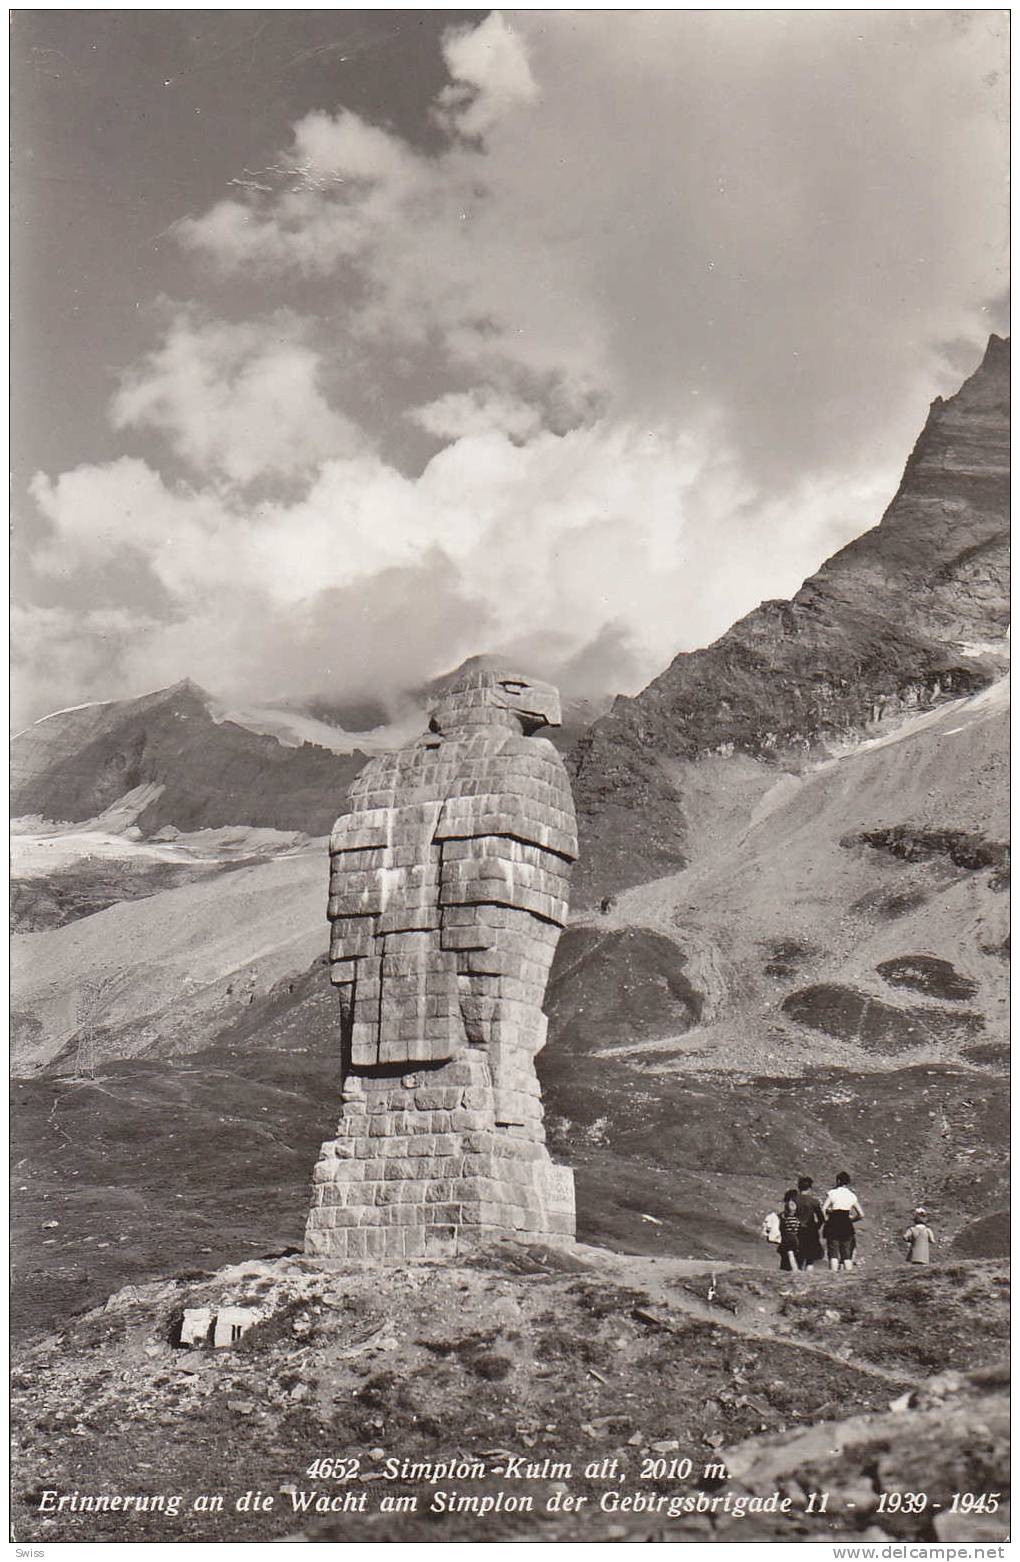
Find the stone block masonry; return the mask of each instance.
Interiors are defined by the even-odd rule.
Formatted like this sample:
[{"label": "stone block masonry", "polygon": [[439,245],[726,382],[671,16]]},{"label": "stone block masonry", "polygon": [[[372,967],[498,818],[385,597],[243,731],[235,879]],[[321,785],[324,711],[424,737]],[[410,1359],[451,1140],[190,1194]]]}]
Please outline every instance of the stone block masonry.
[{"label": "stone block masonry", "polygon": [[338,820],[332,836],[328,915],[331,923],[331,977],[339,992],[342,1110],[336,1136],[324,1145],[315,1172],[305,1251],[339,1259],[427,1258],[455,1254],[503,1236],[557,1242],[573,1240],[573,1178],[568,1168],[554,1166],[546,1150],[534,1056],[545,1043],[546,1021],[541,1006],[555,947],[566,918],[569,873],[577,852],[573,805],[564,766],[551,744],[532,735],[560,718],[556,690],[515,675],[484,671],[460,680],[438,703],[427,734],[410,748],[371,761],[350,788],[350,811]]},{"label": "stone block masonry", "polygon": [[569,1169],[552,1165],[542,1134],[540,1101],[532,1095],[530,1121],[515,1128],[496,1125],[491,1077],[483,1054],[470,1048],[459,1060],[401,1077],[351,1075],[345,1083],[343,1108],[336,1138],[324,1144],[315,1170],[306,1251],[350,1259],[440,1257],[459,1253],[505,1236],[550,1242],[570,1241],[574,1231],[573,1179]]}]

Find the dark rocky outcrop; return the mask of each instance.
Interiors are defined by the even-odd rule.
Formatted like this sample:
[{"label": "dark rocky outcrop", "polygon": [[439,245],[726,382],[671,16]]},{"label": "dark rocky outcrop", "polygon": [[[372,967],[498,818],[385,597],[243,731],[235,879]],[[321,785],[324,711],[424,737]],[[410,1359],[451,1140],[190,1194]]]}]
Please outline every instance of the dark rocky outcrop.
[{"label": "dark rocky outcrop", "polygon": [[784,1013],[801,1025],[818,1030],[841,1041],[852,1042],[864,1049],[890,1054],[913,1050],[954,1037],[969,1037],[981,1032],[984,1023],[980,1014],[915,1007],[900,1009],[847,987],[823,983],[791,993],[782,1006]]},{"label": "dark rocky outcrop", "polygon": [[794,769],[826,745],[853,743],[881,718],[924,708],[982,689],[1000,671],[1008,613],[1008,557],[1009,343],[993,335],[981,365],[951,400],[937,398],[882,522],[837,553],[788,601],[766,601],[706,649],[683,653],[636,698],[618,698],[611,712],[581,737],[570,758],[582,838],[580,890],[590,898],[683,866],[686,851],[683,800],[670,764],[712,754],[740,753]]},{"label": "dark rocky outcrop", "polygon": [[550,1032],[557,1044],[570,1047],[573,1052],[598,1051],[610,1044],[680,1034],[696,1024],[702,1012],[703,1000],[686,975],[684,956],[673,941],[648,929],[630,928],[607,931],[583,926],[568,929],[561,939],[554,960],[545,1005],[550,1018]]},{"label": "dark rocky outcrop", "polygon": [[173,888],[246,863],[234,864],[172,863],[155,861],[96,863],[85,860],[66,870],[41,877],[13,880],[10,894],[11,931],[17,933],[60,927],[124,901],[149,897]]},{"label": "dark rocky outcrop", "polygon": [[912,955],[880,962],[876,969],[885,981],[895,987],[904,987],[929,997],[951,1001],[963,1001],[974,997],[978,990],[978,983],[956,971],[950,961],[926,955]]},{"label": "dark rocky outcrop", "polygon": [[993,887],[1005,888],[1008,883],[1010,860],[1009,843],[990,841],[980,833],[949,829],[935,830],[907,825],[899,825],[883,829],[872,830],[846,836],[839,843],[846,848],[863,845],[887,852],[901,861],[917,863],[944,859],[955,867],[971,871],[993,868]]}]

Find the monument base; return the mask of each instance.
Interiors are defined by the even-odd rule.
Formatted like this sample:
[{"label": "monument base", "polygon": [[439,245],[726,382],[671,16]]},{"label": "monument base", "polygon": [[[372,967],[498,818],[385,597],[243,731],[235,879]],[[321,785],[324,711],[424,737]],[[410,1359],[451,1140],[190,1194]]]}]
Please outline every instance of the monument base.
[{"label": "monument base", "polygon": [[519,1114],[525,1121],[505,1124],[497,1120],[497,1100],[485,1055],[471,1050],[456,1060],[399,1074],[386,1066],[349,1076],[344,1084],[342,1114],[336,1137],[323,1145],[313,1176],[313,1202],[306,1227],[305,1252],[312,1256],[342,1259],[401,1259],[453,1257],[505,1238],[559,1244],[572,1242],[575,1228],[573,1175],[570,1168],[554,1165],[545,1146],[537,1087]]}]

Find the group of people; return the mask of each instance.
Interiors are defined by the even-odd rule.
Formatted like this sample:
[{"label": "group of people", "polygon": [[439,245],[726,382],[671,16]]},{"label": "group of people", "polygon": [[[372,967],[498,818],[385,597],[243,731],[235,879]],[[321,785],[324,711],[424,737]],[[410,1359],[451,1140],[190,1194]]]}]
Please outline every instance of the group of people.
[{"label": "group of people", "polygon": [[[863,1218],[863,1210],[846,1172],[839,1172],[832,1188],[821,1201],[813,1190],[813,1179],[809,1176],[799,1176],[796,1187],[784,1192],[782,1210],[765,1216],[762,1234],[779,1249],[780,1269],[788,1271],[809,1271],[825,1257],[832,1272],[853,1270],[856,1247],[856,1226]],[[918,1208],[904,1236],[909,1262],[927,1264],[935,1237],[927,1223],[925,1209]]]}]

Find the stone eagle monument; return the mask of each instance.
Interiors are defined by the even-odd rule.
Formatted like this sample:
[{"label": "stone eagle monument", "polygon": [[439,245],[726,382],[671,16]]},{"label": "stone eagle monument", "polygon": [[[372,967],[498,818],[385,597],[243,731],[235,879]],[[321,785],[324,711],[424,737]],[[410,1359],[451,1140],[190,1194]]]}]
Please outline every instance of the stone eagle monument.
[{"label": "stone eagle monument", "polygon": [[548,684],[489,670],[466,674],[437,699],[427,733],[406,749],[371,760],[349,789],[350,810],[334,826],[330,849],[331,979],[339,991],[343,1110],[335,1138],[322,1145],[304,1243],[309,1254],[340,1258],[430,1257],[454,1254],[501,1237],[561,1242],[574,1236],[573,1173],[553,1164],[546,1148],[534,1057],[545,1043],[547,1022],[541,1007],[553,955],[566,918],[569,874],[577,855],[576,822],[567,774],[556,749],[536,732],[561,722],[558,693]]}]

